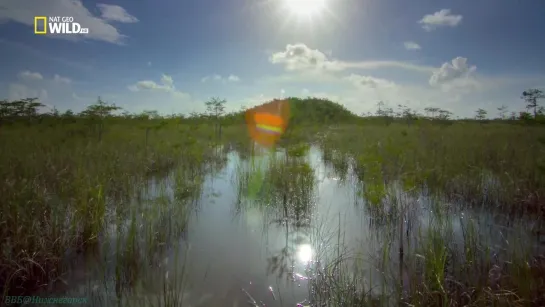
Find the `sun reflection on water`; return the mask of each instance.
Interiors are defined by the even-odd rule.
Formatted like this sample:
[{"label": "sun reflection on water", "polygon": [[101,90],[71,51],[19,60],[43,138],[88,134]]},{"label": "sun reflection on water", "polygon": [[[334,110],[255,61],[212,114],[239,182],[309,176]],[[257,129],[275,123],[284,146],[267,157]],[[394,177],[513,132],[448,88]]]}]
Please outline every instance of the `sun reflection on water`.
[{"label": "sun reflection on water", "polygon": [[310,244],[303,244],[298,246],[297,254],[297,258],[302,262],[305,264],[311,261],[313,256],[313,252],[312,248]]}]

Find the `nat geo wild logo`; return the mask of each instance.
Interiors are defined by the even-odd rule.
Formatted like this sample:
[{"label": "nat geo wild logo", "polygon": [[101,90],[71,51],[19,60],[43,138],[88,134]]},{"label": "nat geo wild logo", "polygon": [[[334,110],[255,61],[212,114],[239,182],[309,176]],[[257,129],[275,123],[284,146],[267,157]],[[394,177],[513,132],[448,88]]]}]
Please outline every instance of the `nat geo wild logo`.
[{"label": "nat geo wild logo", "polygon": [[79,23],[75,22],[73,17],[65,16],[34,16],[34,33],[39,35],[54,34],[88,34],[90,29],[82,27]]}]

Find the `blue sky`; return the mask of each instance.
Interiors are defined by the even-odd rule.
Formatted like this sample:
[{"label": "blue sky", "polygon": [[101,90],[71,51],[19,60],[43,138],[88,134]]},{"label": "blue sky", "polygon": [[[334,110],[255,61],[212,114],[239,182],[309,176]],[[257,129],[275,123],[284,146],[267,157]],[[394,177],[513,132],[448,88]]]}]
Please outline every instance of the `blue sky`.
[{"label": "blue sky", "polygon": [[[0,99],[37,97],[48,106],[79,111],[95,101],[98,96],[131,112],[153,109],[162,113],[202,111],[204,101],[215,95],[228,100],[228,110],[237,110],[283,96],[313,96],[326,97],[343,104],[356,113],[374,111],[377,101],[382,100],[393,107],[401,103],[420,110],[429,106],[441,107],[461,116],[471,116],[476,108],[483,108],[494,114],[497,107],[506,104],[511,112],[525,109],[519,95],[525,88],[545,86],[545,40],[541,39],[545,23],[545,2],[532,0],[514,1],[503,0],[457,1],[418,0],[412,2],[388,0],[179,0],[144,1],[4,0],[0,6],[0,68]],[[33,16],[70,16],[83,27],[89,27],[89,34],[54,36],[33,34]],[[299,4],[298,11],[288,2]]]}]

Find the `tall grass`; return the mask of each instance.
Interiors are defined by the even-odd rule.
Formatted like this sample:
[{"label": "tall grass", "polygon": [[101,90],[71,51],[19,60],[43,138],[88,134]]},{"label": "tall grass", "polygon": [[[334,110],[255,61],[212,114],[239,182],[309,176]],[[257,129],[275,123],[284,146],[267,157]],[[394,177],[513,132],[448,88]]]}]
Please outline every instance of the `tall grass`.
[{"label": "tall grass", "polygon": [[[116,297],[96,298],[96,304],[132,305],[132,291],[145,291],[154,287],[145,283],[145,275],[162,265],[165,253],[178,248],[177,239],[184,234],[191,209],[201,195],[205,174],[219,172],[226,164],[226,151],[234,147],[239,152],[242,162],[237,171],[238,211],[250,205],[272,214],[271,222],[286,228],[286,236],[293,231],[313,232],[317,249],[325,242],[335,245],[334,253],[319,253],[321,260],[314,268],[309,297],[314,304],[330,306],[386,306],[399,303],[414,306],[439,306],[544,305],[545,263],[535,239],[527,236],[529,220],[539,229],[544,212],[545,176],[544,172],[545,132],[542,128],[500,124],[480,125],[471,123],[404,125],[394,123],[386,127],[377,124],[341,125],[335,127],[301,126],[290,127],[278,145],[285,148],[261,161],[255,161],[256,150],[243,131],[244,125],[223,126],[221,140],[210,124],[169,122],[156,129],[116,121],[106,124],[99,134],[85,123],[76,122],[55,125],[14,125],[0,130],[0,239],[3,255],[0,260],[0,280],[4,296],[30,293],[59,278],[63,272],[60,263],[84,250],[101,249],[104,265],[97,274],[112,278],[102,286]],[[355,177],[362,209],[373,221],[368,232],[375,232],[374,245],[352,250],[344,246],[344,232],[340,219],[332,234],[327,234],[313,219],[317,179],[306,158],[310,144],[319,141],[325,161],[343,182]],[[183,273],[171,275],[160,269],[156,279],[163,288],[160,296],[145,296],[145,304],[160,306],[185,305],[185,263],[178,266]],[[483,210],[496,219],[504,216],[500,241],[482,233],[488,226],[480,214]],[[284,273],[293,251],[287,247],[272,258],[270,271]]]},{"label": "tall grass", "polygon": [[[342,240],[337,240],[338,251],[335,257],[323,257],[320,267],[316,265],[309,294],[310,301],[319,306],[385,306],[401,304],[412,306],[529,306],[541,306],[544,299],[541,289],[545,289],[543,249],[538,246],[539,242],[524,226],[530,222],[539,230],[542,224],[544,176],[540,157],[545,151],[542,140],[545,131],[537,127],[457,123],[447,126],[426,125],[409,127],[395,124],[388,126],[342,126],[323,131],[320,140],[324,159],[341,179],[356,176],[367,214],[374,220],[371,231],[382,232],[377,238],[378,253],[374,254],[366,245],[358,253],[343,246]],[[489,220],[490,216],[501,234],[501,240],[487,232]],[[287,177],[277,182],[289,184],[291,189],[301,184]],[[266,184],[273,185],[276,181],[274,176],[269,175]],[[296,147],[288,148],[288,152],[297,152]],[[281,208],[282,201],[272,202]],[[279,191],[288,189],[279,184]],[[340,234],[343,229],[340,225],[336,231]],[[426,199],[426,205],[422,205],[421,199]],[[294,214],[285,209],[285,215]],[[326,240],[320,237],[317,242]]]},{"label": "tall grass", "polygon": [[545,156],[545,131],[540,127],[499,124],[481,125],[469,123],[457,123],[444,127],[426,123],[419,126],[406,127],[400,124],[393,124],[389,126],[371,125],[338,127],[326,133],[322,140],[322,147],[327,148],[334,148],[351,156],[357,161],[356,167],[366,174],[366,181],[388,182],[400,179],[407,189],[425,186],[433,192],[454,201],[462,201],[472,206],[501,207],[504,213],[529,213],[544,214],[545,177],[543,156]]},{"label": "tall grass", "polygon": [[[374,248],[368,244],[356,250],[344,244],[342,239],[337,239],[336,244],[338,251],[333,257],[323,257],[319,259],[320,265],[313,266],[313,276],[309,293],[310,301],[319,306],[390,306],[397,305],[420,306],[541,306],[545,298],[542,290],[545,285],[545,257],[536,255],[535,246],[527,238],[527,234],[520,224],[510,234],[506,234],[503,243],[499,246],[490,238],[479,233],[478,218],[463,221],[463,238],[456,238],[452,218],[442,211],[435,215],[429,217],[425,226],[421,225],[410,230],[411,246],[407,243],[407,238],[396,236],[399,232],[395,222],[388,224],[388,228],[369,229],[369,231],[381,231],[377,241],[372,241],[378,246]],[[316,239],[319,243],[335,233],[342,234],[344,229],[340,226],[330,234]],[[405,246],[404,258],[399,257],[397,246]]]},{"label": "tall grass", "polygon": [[[128,217],[130,221],[126,243],[123,248],[131,251],[130,256],[138,249],[136,241],[138,225],[165,225],[173,213],[159,202],[150,207],[165,209],[143,213],[134,207],[134,199],[141,188],[152,175],[167,171],[177,165],[183,167],[176,173],[175,198],[181,200],[197,196],[204,170],[201,166],[214,160],[216,139],[210,126],[195,127],[173,123],[151,131],[136,124],[129,124],[112,120],[97,134],[93,127],[82,121],[26,125],[17,123],[0,128],[0,196],[0,239],[3,254],[0,261],[0,281],[2,295],[16,295],[35,291],[60,276],[59,263],[68,254],[73,254],[97,243],[104,232],[105,226],[112,218],[116,219],[119,227]],[[148,237],[148,243],[163,241]],[[142,220],[153,217],[154,222]],[[119,259],[125,263],[129,258]]]}]

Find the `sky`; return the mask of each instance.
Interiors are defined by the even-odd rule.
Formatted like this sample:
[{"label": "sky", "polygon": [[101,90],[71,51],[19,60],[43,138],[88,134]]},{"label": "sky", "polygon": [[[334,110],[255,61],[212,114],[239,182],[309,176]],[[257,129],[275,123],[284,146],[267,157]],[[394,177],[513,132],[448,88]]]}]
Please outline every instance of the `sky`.
[{"label": "sky", "polygon": [[[162,114],[200,112],[204,110],[204,102],[212,97],[226,99],[228,112],[266,102],[274,98],[316,96],[338,102],[357,114],[375,111],[378,100],[393,108],[401,104],[420,111],[427,107],[437,107],[448,110],[461,117],[473,116],[477,108],[485,108],[493,118],[499,106],[506,105],[509,111],[523,111],[525,104],[519,97],[526,88],[545,88],[545,42],[543,38],[545,2],[533,0],[513,1],[509,0],[453,1],[419,0],[412,1],[390,0],[126,0],[120,1],[66,0],[0,0],[0,99],[12,100],[36,96],[51,109],[80,111],[100,98],[131,112],[155,110]],[[34,16],[73,17],[74,21],[89,29],[88,34],[38,35],[34,33]]]}]

